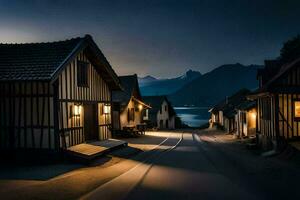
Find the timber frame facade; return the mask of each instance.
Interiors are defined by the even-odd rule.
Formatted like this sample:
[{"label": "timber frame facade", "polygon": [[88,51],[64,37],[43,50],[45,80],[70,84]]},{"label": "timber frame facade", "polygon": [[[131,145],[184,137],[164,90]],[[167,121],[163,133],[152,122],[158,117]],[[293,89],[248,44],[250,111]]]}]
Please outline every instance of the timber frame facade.
[{"label": "timber frame facade", "polygon": [[123,88],[123,91],[115,91],[112,93],[113,109],[113,130],[117,132],[127,127],[136,127],[140,125],[144,125],[148,117],[148,111],[152,107],[145,103],[141,95],[138,82],[138,78],[136,74],[133,75],[121,76],[118,77]]},{"label": "timber frame facade", "polygon": [[233,133],[237,131],[238,127],[236,116],[237,114],[237,108],[241,105],[245,103],[246,100],[246,96],[251,92],[247,89],[241,89],[232,95],[228,97],[227,97],[217,104],[212,108],[208,111],[211,113],[210,126],[218,125],[224,128],[224,130],[228,133]]},{"label": "timber frame facade", "polygon": [[177,118],[176,113],[171,103],[168,99],[167,96],[162,95],[160,96],[143,96],[143,99],[147,104],[151,106],[151,109],[149,109],[148,118],[146,121],[147,125],[149,128],[168,129],[175,129],[176,125],[175,122],[176,116]]},{"label": "timber frame facade", "polygon": [[237,126],[236,135],[239,138],[254,136],[256,135],[257,112],[256,107],[256,101],[255,101],[246,100],[237,106],[236,111],[237,112],[235,118]]},{"label": "timber frame facade", "polygon": [[[121,87],[117,76],[104,56],[93,40],[91,36],[87,35],[82,38],[76,38],[64,41],[45,43],[19,44],[0,44],[0,145],[0,149],[6,150],[13,149],[35,149],[57,151],[90,140],[103,140],[111,137],[111,126],[112,121],[110,112],[104,112],[104,109],[110,108],[112,101],[112,90],[119,90]],[[82,82],[86,84],[78,83]]]},{"label": "timber frame facade", "polygon": [[[260,82],[260,88],[251,95],[249,97],[257,100],[257,132],[260,137],[270,139],[276,142],[283,139],[288,141],[298,139],[300,138],[300,121],[297,115],[297,108],[295,106],[298,101],[299,103],[300,95],[300,59],[298,59],[288,64],[278,66],[278,64],[274,66],[270,66],[269,62],[265,62],[266,68],[258,72],[258,78]],[[273,67],[273,76],[267,77],[267,72],[265,71]]]}]

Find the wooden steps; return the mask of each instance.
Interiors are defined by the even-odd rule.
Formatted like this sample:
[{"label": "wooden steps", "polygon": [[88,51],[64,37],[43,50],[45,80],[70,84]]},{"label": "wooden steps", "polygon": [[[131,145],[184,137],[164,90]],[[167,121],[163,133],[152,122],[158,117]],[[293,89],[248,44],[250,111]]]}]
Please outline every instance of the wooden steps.
[{"label": "wooden steps", "polygon": [[74,158],[85,160],[91,160],[97,157],[105,154],[117,148],[124,147],[122,146],[127,146],[127,142],[121,140],[111,139],[107,139],[109,140],[97,141],[92,141],[72,146],[68,148],[67,147],[66,153],[70,156]]}]

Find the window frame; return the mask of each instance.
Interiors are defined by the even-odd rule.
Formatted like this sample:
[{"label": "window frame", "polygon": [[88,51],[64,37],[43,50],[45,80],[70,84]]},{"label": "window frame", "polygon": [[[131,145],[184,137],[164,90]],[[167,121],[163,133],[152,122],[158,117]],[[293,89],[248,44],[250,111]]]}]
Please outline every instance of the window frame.
[{"label": "window frame", "polygon": [[133,108],[128,108],[127,115],[127,120],[128,122],[133,121],[135,121],[135,109]]},{"label": "window frame", "polygon": [[78,60],[77,61],[77,87],[89,87],[89,71],[88,73],[89,69],[89,63],[84,61]]}]

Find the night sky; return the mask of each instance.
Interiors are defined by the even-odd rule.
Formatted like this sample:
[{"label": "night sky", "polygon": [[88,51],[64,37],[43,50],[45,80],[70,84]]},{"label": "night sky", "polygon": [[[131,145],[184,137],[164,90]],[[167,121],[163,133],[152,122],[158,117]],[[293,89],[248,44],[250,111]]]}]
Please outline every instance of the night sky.
[{"label": "night sky", "polygon": [[256,64],[262,64],[264,59],[277,57],[284,41],[300,33],[300,17],[299,13],[300,1],[278,0],[235,0],[180,1],[176,0],[146,1],[116,1],[112,0],[102,1],[57,1],[53,0],[49,1],[18,1],[7,0],[7,2],[0,1],[0,41],[5,43],[18,42],[35,42],[61,40],[86,34],[91,34],[117,73],[121,75],[136,73],[142,76],[150,74],[159,77],[171,77],[179,75],[190,69],[197,70],[204,73],[220,65],[229,63]]}]

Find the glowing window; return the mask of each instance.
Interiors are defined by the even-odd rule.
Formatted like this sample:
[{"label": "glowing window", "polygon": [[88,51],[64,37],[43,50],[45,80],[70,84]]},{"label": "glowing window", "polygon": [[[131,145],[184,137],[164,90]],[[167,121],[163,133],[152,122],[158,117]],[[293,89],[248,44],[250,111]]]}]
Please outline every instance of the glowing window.
[{"label": "glowing window", "polygon": [[106,114],[110,114],[111,110],[111,106],[109,105],[104,105],[103,108],[103,113]]},{"label": "glowing window", "polygon": [[295,118],[300,118],[300,100],[298,101],[294,101],[294,112]]},{"label": "glowing window", "polygon": [[76,116],[80,116],[81,115],[81,111],[82,109],[81,105],[71,105],[71,109],[70,107],[71,113],[71,117]]}]

